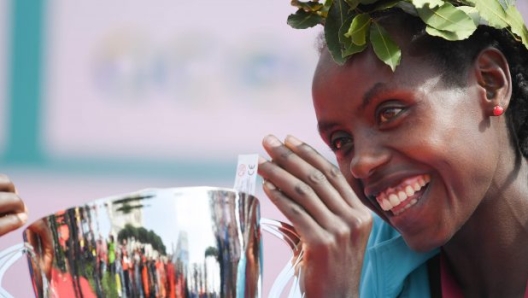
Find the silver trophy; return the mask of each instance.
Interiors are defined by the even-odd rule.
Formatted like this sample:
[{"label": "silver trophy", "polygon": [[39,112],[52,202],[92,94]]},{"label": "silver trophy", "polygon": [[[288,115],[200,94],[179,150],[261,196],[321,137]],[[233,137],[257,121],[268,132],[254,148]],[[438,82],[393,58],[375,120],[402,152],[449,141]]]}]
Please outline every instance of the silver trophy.
[{"label": "silver trophy", "polygon": [[[269,293],[269,297],[303,297],[296,280],[300,273],[296,266],[302,258],[299,238],[290,225],[270,219],[261,218],[258,198],[233,189],[210,187],[185,187],[181,188],[151,189],[101,199],[47,216],[31,224],[23,233],[24,242],[3,251],[0,255],[0,281],[9,266],[22,256],[27,256],[31,279],[36,297],[84,298],[93,297],[170,297],[261,297],[261,290],[263,269],[262,230],[266,231],[285,241],[293,251],[292,258],[276,278]],[[0,288],[0,297],[12,297],[5,289]]]}]

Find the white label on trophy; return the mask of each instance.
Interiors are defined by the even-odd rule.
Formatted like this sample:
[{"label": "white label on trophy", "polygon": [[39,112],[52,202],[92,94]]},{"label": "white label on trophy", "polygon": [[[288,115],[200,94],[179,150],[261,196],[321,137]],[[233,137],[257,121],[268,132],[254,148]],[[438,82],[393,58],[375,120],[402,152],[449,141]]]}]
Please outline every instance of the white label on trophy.
[{"label": "white label on trophy", "polygon": [[251,195],[255,195],[255,188],[257,176],[258,160],[258,154],[244,154],[238,156],[238,162],[236,171],[234,188],[238,191],[246,193]]}]

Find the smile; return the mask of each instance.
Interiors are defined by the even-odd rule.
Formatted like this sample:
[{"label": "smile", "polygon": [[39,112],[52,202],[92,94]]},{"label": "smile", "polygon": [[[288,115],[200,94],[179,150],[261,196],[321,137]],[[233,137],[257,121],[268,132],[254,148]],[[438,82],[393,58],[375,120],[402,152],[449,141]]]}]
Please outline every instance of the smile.
[{"label": "smile", "polygon": [[430,175],[421,175],[416,177],[410,178],[403,181],[398,185],[394,187],[390,187],[376,195],[376,200],[384,211],[392,211],[394,215],[398,215],[417,203],[419,196],[415,196],[415,194],[421,191],[430,181]]}]

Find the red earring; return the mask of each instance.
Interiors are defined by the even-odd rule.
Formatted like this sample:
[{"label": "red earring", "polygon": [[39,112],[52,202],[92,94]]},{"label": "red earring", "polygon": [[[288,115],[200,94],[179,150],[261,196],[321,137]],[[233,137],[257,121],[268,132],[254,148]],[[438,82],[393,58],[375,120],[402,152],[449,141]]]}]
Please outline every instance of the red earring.
[{"label": "red earring", "polygon": [[504,112],[504,108],[502,106],[498,105],[496,105],[493,109],[493,115],[496,116],[501,116]]}]

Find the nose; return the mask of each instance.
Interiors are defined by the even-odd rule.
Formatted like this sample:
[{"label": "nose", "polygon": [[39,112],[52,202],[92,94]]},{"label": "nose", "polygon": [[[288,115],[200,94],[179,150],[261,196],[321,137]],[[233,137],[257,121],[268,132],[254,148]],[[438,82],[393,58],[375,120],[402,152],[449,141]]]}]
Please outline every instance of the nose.
[{"label": "nose", "polygon": [[370,136],[361,139],[355,138],[354,147],[354,153],[350,163],[350,171],[353,177],[357,179],[365,179],[369,177],[378,169],[389,161],[390,157],[389,151],[374,137]]}]

